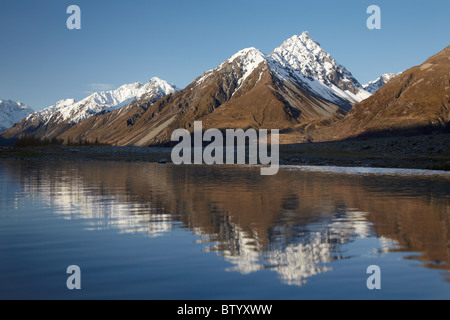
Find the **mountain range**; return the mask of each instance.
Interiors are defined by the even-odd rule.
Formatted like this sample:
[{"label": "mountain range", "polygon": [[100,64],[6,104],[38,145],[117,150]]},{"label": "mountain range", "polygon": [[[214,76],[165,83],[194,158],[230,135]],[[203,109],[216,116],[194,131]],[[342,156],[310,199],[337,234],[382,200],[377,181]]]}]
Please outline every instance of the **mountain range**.
[{"label": "mountain range", "polygon": [[30,115],[3,133],[1,138],[13,141],[28,134],[38,138],[61,138],[67,140],[95,140],[114,145],[152,146],[169,144],[174,129],[184,128],[192,131],[194,121],[202,120],[204,130],[211,128],[225,129],[230,128],[280,129],[286,138],[295,136],[295,141],[324,141],[348,138],[372,132],[386,131],[390,126],[401,129],[411,126],[433,126],[441,128],[448,123],[447,105],[449,88],[448,47],[421,66],[413,68],[398,75],[386,74],[364,86],[360,84],[346,68],[335,61],[307,31],[298,36],[293,36],[268,55],[255,48],[249,48],[239,51],[214,69],[206,72],[182,90],[178,90],[175,86],[157,78],[144,85],[137,83],[125,85],[114,91],[95,93],[78,103],[72,99],[60,101],[55,105]]},{"label": "mountain range", "polygon": [[97,140],[116,145],[135,145],[139,146],[160,145],[168,143],[174,130],[180,128],[192,130],[194,121],[203,120],[203,129],[214,128],[224,129],[229,128],[281,129],[286,130],[296,127],[299,131],[315,122],[328,122],[343,118],[353,104],[370,96],[346,68],[336,62],[306,31],[301,35],[290,38],[268,55],[255,48],[247,48],[236,53],[216,68],[205,73],[196,79],[184,89],[165,97],[153,104],[149,104],[147,99],[137,99],[128,106],[126,111],[118,110],[85,121],[71,128],[61,135],[62,138]]},{"label": "mountain range", "polygon": [[149,82],[144,85],[138,82],[123,85],[115,90],[94,93],[82,100],[78,102],[73,99],[60,100],[54,105],[39,111],[33,112],[20,122],[12,127],[5,133],[4,138],[11,139],[9,138],[24,135],[32,136],[36,138],[53,138],[58,136],[71,127],[89,118],[127,107],[134,99],[144,98],[150,103],[154,102],[165,96],[178,90],[175,86],[161,79],[154,77]]}]

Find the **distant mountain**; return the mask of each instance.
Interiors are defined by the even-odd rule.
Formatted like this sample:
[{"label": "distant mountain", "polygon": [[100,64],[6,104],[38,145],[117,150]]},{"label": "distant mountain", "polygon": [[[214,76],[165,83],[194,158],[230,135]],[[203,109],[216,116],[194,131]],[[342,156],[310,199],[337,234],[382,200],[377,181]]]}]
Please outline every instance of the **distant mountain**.
[{"label": "distant mountain", "polygon": [[398,75],[391,73],[387,74],[384,74],[375,80],[370,82],[363,86],[364,89],[370,93],[373,94],[377,91],[384,85],[393,79],[393,78]]},{"label": "distant mountain", "polygon": [[20,102],[16,102],[11,100],[0,100],[0,133],[6,130],[13,125],[26,117],[34,111],[34,110]]},{"label": "distant mountain", "polygon": [[339,64],[315,42],[306,31],[302,35],[292,37],[267,56],[256,48],[250,48],[239,51],[213,70],[208,71],[198,78],[183,90],[167,96],[153,104],[143,97],[132,102],[125,111],[116,111],[88,119],[71,128],[60,137],[67,139],[96,139],[118,145],[136,145],[143,146],[164,144],[170,141],[173,130],[180,128],[192,129],[194,121],[202,120],[205,128],[254,128],[302,130],[311,125],[319,125],[342,118],[351,109],[353,104],[370,96],[348,70]]},{"label": "distant mountain", "polygon": [[406,71],[395,77],[369,98],[354,106],[351,112],[342,120],[335,123],[331,126],[318,131],[314,133],[314,139],[318,141],[342,139],[357,137],[367,137],[390,136],[398,134],[417,134],[442,131],[449,131],[450,124],[450,46],[447,46],[444,50],[430,58],[422,64]]},{"label": "distant mountain", "polygon": [[40,111],[35,112],[31,114],[25,119],[3,134],[3,137],[7,139],[14,139],[19,138],[22,134],[32,135],[37,138],[52,138],[61,134],[72,126],[77,124],[91,117],[106,113],[123,108],[138,98],[144,98],[150,103],[155,102],[167,94],[177,91],[176,87],[166,82],[155,77],[144,85],[138,82],[124,85],[115,90],[102,92],[97,92],[78,102],[73,99],[67,99],[59,101],[54,105]]}]

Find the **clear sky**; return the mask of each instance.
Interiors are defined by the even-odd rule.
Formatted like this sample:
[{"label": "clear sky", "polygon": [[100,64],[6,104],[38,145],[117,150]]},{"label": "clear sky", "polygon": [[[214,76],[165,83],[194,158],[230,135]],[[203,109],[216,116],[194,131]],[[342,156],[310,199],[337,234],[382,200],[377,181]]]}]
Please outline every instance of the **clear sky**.
[{"label": "clear sky", "polygon": [[[20,101],[38,110],[65,98],[83,99],[92,91],[116,88],[123,84],[138,81],[143,83],[156,76],[183,88],[204,72],[217,66],[240,49],[254,46],[268,54],[290,37],[307,30],[339,63],[343,65],[363,84],[385,73],[397,73],[421,63],[450,44],[450,0],[342,0],[318,0],[314,1],[290,0],[173,0],[169,1],[155,0],[0,0],[0,98]],[[368,5],[380,5],[382,30],[369,30],[366,26]],[[81,30],[67,30],[67,7],[74,4],[81,8]]]}]

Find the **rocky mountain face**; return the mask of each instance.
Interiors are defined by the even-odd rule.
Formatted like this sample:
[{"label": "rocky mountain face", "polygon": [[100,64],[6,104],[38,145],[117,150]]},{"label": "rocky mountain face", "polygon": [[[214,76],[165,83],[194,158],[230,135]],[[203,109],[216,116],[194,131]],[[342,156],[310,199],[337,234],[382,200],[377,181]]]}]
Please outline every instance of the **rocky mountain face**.
[{"label": "rocky mountain face", "polygon": [[20,102],[16,102],[11,100],[0,100],[0,133],[6,130],[32,113],[34,110]]},{"label": "rocky mountain face", "polygon": [[243,128],[293,130],[303,131],[308,126],[319,125],[340,119],[351,109],[352,104],[370,96],[345,68],[339,64],[306,32],[299,36],[295,36],[285,42],[270,55],[266,55],[259,50],[254,48],[241,50],[216,68],[203,74],[183,90],[167,96],[152,104],[144,97],[135,100],[124,110],[119,110],[84,121],[62,134],[62,138],[98,140],[118,145],[136,145],[140,146],[159,145],[169,142],[173,131],[180,128],[192,130],[194,121],[202,120],[204,129],[213,128],[223,129],[230,128]]},{"label": "rocky mountain face", "polygon": [[11,139],[18,138],[23,135],[31,135],[37,138],[53,138],[58,136],[73,126],[89,118],[123,108],[138,98],[145,98],[150,103],[155,102],[167,94],[172,93],[176,91],[176,87],[164,81],[157,78],[152,78],[149,82],[144,85],[138,82],[124,85],[115,90],[102,92],[97,92],[78,102],[73,99],[67,99],[59,101],[54,105],[40,111],[35,112],[31,114],[22,121],[3,134],[4,139]]},{"label": "rocky mountain face", "polygon": [[372,96],[356,105],[343,120],[337,122],[327,128],[323,128],[314,133],[315,140],[320,141],[342,139],[365,136],[365,137],[390,136],[397,134],[411,134],[448,131],[450,120],[450,45],[442,51],[421,64],[406,71],[395,77]]},{"label": "rocky mountain face", "polygon": [[373,94],[377,91],[383,86],[390,81],[396,76],[396,74],[390,73],[388,74],[384,74],[375,80],[370,82],[363,86],[364,89],[370,93]]}]

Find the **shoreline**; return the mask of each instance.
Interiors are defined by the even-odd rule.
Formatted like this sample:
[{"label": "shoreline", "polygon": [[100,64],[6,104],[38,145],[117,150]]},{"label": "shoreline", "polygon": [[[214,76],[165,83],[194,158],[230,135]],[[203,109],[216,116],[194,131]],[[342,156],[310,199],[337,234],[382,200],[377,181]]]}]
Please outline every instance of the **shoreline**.
[{"label": "shoreline", "polygon": [[[438,135],[370,139],[315,143],[280,145],[280,165],[332,166],[343,167],[356,167],[418,169],[427,170],[450,171],[450,134],[442,134]],[[0,159],[58,161],[113,161],[136,162],[154,162],[171,163],[171,148],[147,147],[86,146],[80,147],[58,146],[47,146],[45,147],[0,147]]]}]

